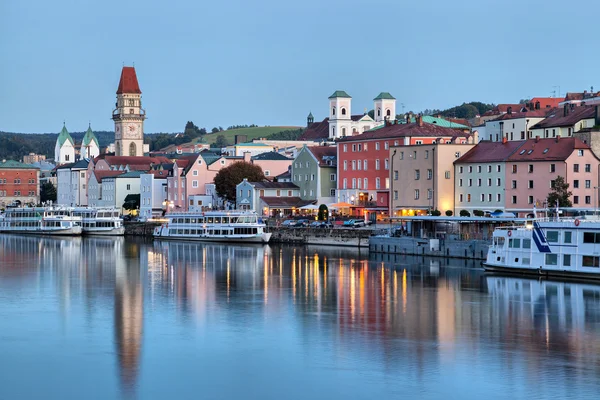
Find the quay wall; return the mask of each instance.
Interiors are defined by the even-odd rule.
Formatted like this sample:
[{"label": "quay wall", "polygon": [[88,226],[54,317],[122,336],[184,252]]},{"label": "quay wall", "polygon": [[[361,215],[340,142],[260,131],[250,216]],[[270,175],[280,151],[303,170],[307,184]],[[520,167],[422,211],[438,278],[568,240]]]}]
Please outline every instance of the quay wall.
[{"label": "quay wall", "polygon": [[369,239],[373,233],[372,229],[337,228],[333,229],[311,228],[291,228],[280,227],[269,229],[272,234],[271,243],[288,243],[299,244],[322,245],[342,246],[363,247],[369,247]]},{"label": "quay wall", "polygon": [[372,236],[369,241],[369,251],[375,253],[400,254],[452,258],[476,259],[483,260],[486,258],[489,245],[489,241],[477,240],[460,240],[454,239],[440,240],[436,239],[432,240],[423,238],[405,237]]},{"label": "quay wall", "polygon": [[124,222],[125,232],[125,236],[137,236],[152,237],[155,228],[162,224],[158,222]]}]

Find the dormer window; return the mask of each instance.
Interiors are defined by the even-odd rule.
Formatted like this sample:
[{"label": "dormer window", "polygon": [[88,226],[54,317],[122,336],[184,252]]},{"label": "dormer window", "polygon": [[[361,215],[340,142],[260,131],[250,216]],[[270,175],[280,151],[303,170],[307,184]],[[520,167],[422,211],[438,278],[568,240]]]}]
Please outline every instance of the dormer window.
[{"label": "dormer window", "polygon": [[522,155],[527,151],[525,149],[521,151],[520,154],[521,155]]},{"label": "dormer window", "polygon": [[546,154],[549,150],[549,148],[546,148],[543,152],[543,154]]}]

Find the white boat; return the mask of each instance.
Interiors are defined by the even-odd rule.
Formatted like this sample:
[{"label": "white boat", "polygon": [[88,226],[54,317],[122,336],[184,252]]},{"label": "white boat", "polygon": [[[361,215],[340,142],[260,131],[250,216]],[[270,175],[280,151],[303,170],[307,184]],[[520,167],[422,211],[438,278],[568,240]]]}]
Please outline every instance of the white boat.
[{"label": "white boat", "polygon": [[192,212],[170,213],[166,215],[168,222],[155,229],[153,237],[163,239],[178,239],[223,242],[232,241],[250,243],[268,243],[272,234],[266,231],[266,225],[255,212],[247,211],[211,211],[209,212]]},{"label": "white boat", "polygon": [[502,227],[496,228],[493,233],[492,243],[489,248],[486,260],[483,264],[484,268],[489,271],[500,271],[525,274],[532,274],[550,277],[559,277],[600,279],[600,221],[571,218],[558,220],[536,219],[521,225]]},{"label": "white boat", "polygon": [[73,210],[68,208],[60,207],[25,207],[21,208],[7,208],[4,213],[0,217],[0,232],[11,233],[41,234],[48,235],[81,235],[82,231],[81,222],[81,218],[73,215]]},{"label": "white boat", "polygon": [[119,215],[119,210],[112,208],[77,207],[73,209],[73,214],[76,216],[81,217],[83,233],[85,235],[96,235],[119,236],[124,236],[125,230],[122,220]]}]

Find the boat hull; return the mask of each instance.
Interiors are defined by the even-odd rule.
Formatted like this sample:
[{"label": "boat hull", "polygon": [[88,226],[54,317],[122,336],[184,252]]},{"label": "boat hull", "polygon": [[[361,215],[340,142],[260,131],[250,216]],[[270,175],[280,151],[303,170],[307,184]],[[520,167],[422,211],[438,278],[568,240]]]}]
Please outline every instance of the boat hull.
[{"label": "boat hull", "polygon": [[125,232],[125,228],[124,227],[120,227],[118,228],[114,228],[110,229],[104,228],[84,228],[83,230],[83,234],[85,235],[104,236],[124,236]]},{"label": "boat hull", "polygon": [[64,229],[44,230],[40,229],[22,230],[0,230],[0,233],[21,234],[43,235],[64,236],[78,236],[82,234],[82,230],[80,226],[69,228]]},{"label": "boat hull", "polygon": [[482,265],[485,271],[489,272],[516,275],[522,275],[535,276],[545,278],[553,277],[554,278],[567,278],[581,280],[579,279],[592,280],[600,280],[600,273],[595,273],[578,271],[558,270],[546,269],[522,268],[506,266],[493,265],[484,262]]},{"label": "boat hull", "polygon": [[212,236],[214,237],[200,236],[165,236],[155,235],[153,238],[163,240],[175,240],[190,241],[213,242],[221,242],[252,243],[267,244],[271,237],[271,233],[266,233],[251,237],[226,237],[222,236],[220,237]]}]

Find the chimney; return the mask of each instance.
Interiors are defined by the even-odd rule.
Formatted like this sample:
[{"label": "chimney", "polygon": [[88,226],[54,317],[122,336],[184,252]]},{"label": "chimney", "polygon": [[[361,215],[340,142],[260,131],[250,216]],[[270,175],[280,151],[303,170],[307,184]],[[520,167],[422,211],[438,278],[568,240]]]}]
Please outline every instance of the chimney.
[{"label": "chimney", "polygon": [[556,138],[556,142],[558,142],[560,140],[561,136],[562,135],[557,135]]},{"label": "chimney", "polygon": [[564,106],[564,111],[563,115],[566,116],[568,115],[569,111],[569,106],[570,105],[566,104]]},{"label": "chimney", "polygon": [[505,144],[509,141],[508,140],[507,137],[503,137],[502,139],[502,143]]},{"label": "chimney", "polygon": [[406,112],[405,117],[406,124],[409,124],[410,122],[410,115],[411,114],[407,113]]},{"label": "chimney", "polygon": [[421,116],[420,114],[416,116],[416,122],[418,126],[422,127],[423,125],[422,114]]},{"label": "chimney", "polygon": [[535,142],[537,143],[538,141],[539,143],[540,137],[538,134],[535,138]]},{"label": "chimney", "polygon": [[595,108],[595,124],[596,126],[600,126],[600,110],[598,105],[596,105]]},{"label": "chimney", "polygon": [[249,163],[251,162],[251,153],[249,152],[244,152],[243,155],[243,161]]}]

